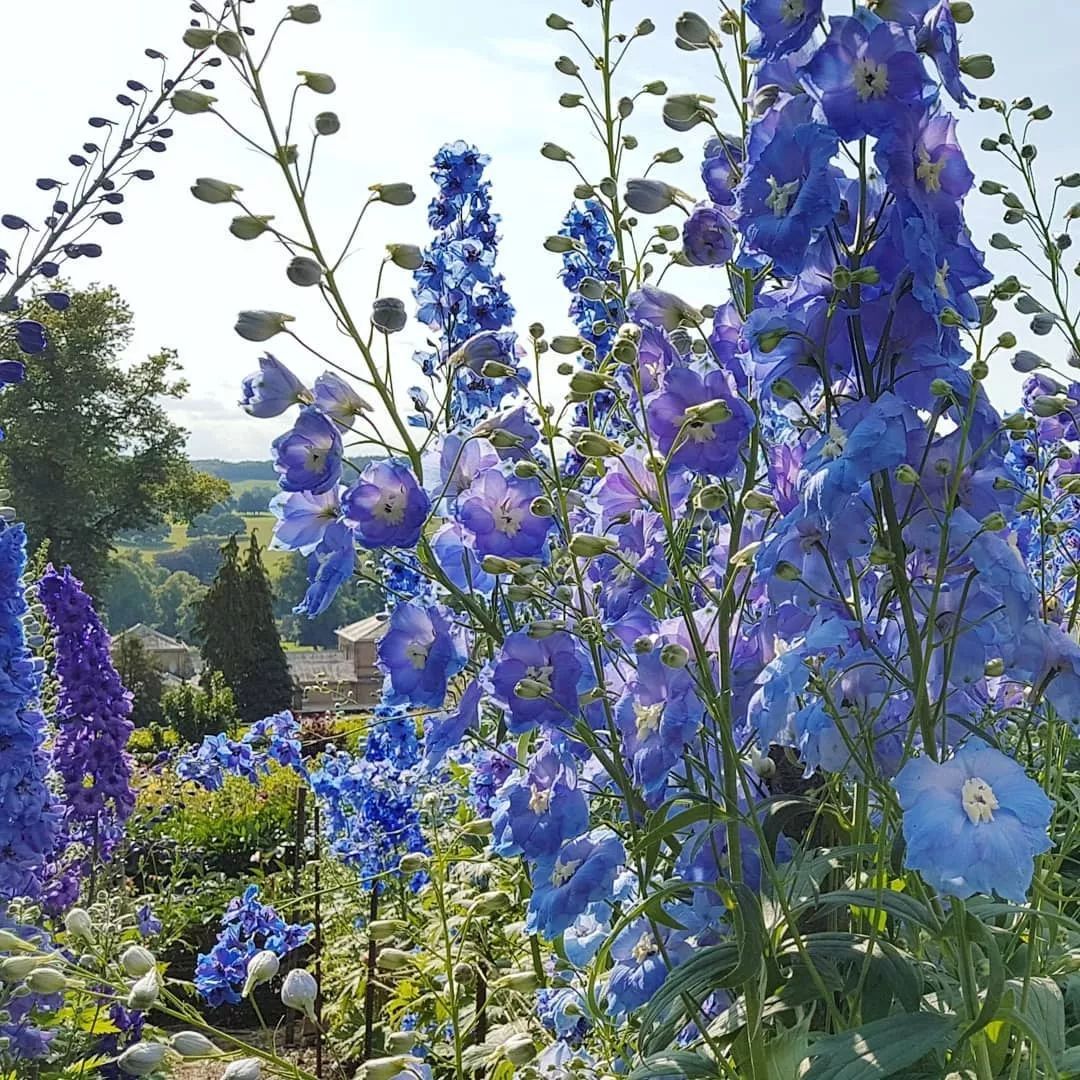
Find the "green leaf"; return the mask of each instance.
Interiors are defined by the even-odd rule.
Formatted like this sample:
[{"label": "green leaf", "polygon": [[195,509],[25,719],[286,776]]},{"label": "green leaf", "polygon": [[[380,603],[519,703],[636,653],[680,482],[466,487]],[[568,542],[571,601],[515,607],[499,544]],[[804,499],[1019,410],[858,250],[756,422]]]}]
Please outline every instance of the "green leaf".
[{"label": "green leaf", "polygon": [[1017,1015],[1023,1016],[1031,1029],[1038,1033],[1050,1061],[1061,1062],[1066,1049],[1065,1016],[1064,997],[1058,984],[1049,977],[1034,976],[1029,980],[1026,1005],[1020,1007],[1023,1000],[1023,979],[1010,979],[1006,984],[1011,1004]]},{"label": "green leaf", "polygon": [[694,1052],[675,1050],[668,1050],[648,1057],[629,1074],[628,1080],[652,1080],[663,1077],[681,1077],[687,1080],[705,1080],[718,1076],[718,1071],[715,1063]]},{"label": "green leaf", "polygon": [[922,1012],[895,1015],[816,1041],[811,1050],[812,1065],[803,1080],[878,1080],[907,1070],[930,1052],[947,1048],[956,1036],[954,1017]]},{"label": "green leaf", "polygon": [[821,896],[818,901],[818,906],[825,907],[850,906],[875,911],[883,911],[897,919],[925,929],[936,929],[936,920],[932,912],[922,903],[908,895],[886,888],[879,890],[870,888],[857,890],[842,890],[828,893]]}]

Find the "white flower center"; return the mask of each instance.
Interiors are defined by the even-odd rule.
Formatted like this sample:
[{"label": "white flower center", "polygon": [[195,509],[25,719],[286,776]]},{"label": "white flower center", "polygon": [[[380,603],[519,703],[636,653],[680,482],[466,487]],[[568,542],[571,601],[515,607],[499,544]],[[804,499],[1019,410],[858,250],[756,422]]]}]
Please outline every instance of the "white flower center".
[{"label": "white flower center", "polygon": [[943,263],[941,268],[936,272],[935,279],[936,288],[938,292],[944,299],[948,300],[950,296],[948,281],[948,277],[950,269],[947,259]]},{"label": "white flower center", "polygon": [[552,789],[544,789],[539,787],[533,786],[531,790],[531,795],[529,801],[529,809],[536,814],[543,814],[547,812],[549,808],[553,793]]},{"label": "white flower center", "polygon": [[641,936],[635,945],[632,950],[632,955],[639,964],[644,962],[652,956],[656,955],[659,951],[657,943],[651,932],[646,931]]},{"label": "white flower center", "polygon": [[663,703],[657,703],[649,705],[643,705],[635,702],[633,706],[636,722],[636,733],[638,741],[643,741],[659,730],[663,712]]},{"label": "white flower center", "polygon": [[567,883],[573,876],[584,861],[583,859],[573,860],[564,860],[560,858],[556,860],[552,870],[551,877],[552,885],[557,888],[561,887]]},{"label": "white flower center", "polygon": [[834,423],[830,427],[827,441],[822,451],[822,456],[831,460],[837,458],[843,454],[848,437],[846,432],[838,425]]},{"label": "white flower center", "polygon": [[963,807],[970,821],[976,825],[993,821],[993,811],[999,808],[999,804],[990,785],[985,780],[976,777],[965,780],[961,793]]},{"label": "white flower center", "polygon": [[554,670],[553,665],[528,666],[526,673],[527,678],[543,685],[546,690],[551,691],[551,680]]},{"label": "white flower center", "polygon": [[800,188],[800,181],[794,180],[786,184],[781,185],[774,177],[770,176],[767,180],[771,190],[765,201],[766,205],[771,209],[776,217],[782,217],[786,215]]},{"label": "white flower center", "polygon": [[916,167],[916,178],[923,185],[927,192],[934,193],[941,191],[941,182],[940,177],[945,165],[944,160],[933,162],[930,158],[929,154],[925,147],[920,146],[918,150],[919,162]]},{"label": "white flower center", "polygon": [[506,535],[512,537],[520,530],[525,511],[522,507],[511,508],[508,498],[496,507],[493,515],[496,529]]},{"label": "white flower center", "polygon": [[709,441],[713,438],[714,430],[714,424],[700,419],[692,419],[685,423],[683,429],[686,439],[690,442],[697,443],[701,443]]},{"label": "white flower center", "polygon": [[853,71],[854,85],[859,99],[864,102],[872,98],[883,98],[887,92],[889,87],[888,71],[885,65],[877,63],[868,56],[855,63]]},{"label": "white flower center", "polygon": [[628,583],[634,574],[634,568],[630,564],[619,562],[615,568],[612,576],[617,584],[624,585]]},{"label": "white flower center", "polygon": [[787,24],[791,24],[802,18],[805,14],[805,0],[782,0],[780,8],[780,15],[783,22]]},{"label": "white flower center", "polygon": [[414,668],[420,670],[426,666],[430,649],[430,645],[426,645],[420,642],[411,642],[405,649],[406,656]]},{"label": "white flower center", "polygon": [[406,507],[405,492],[400,488],[385,491],[373,509],[374,516],[385,523],[393,525],[399,524],[403,520]]}]

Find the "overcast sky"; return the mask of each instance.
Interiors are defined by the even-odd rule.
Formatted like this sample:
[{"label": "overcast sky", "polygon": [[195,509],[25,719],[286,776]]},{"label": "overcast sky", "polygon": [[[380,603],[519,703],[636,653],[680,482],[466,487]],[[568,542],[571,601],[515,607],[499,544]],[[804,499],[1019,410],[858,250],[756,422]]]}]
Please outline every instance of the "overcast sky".
[{"label": "overcast sky", "polygon": [[[340,87],[332,99],[308,97],[308,104],[340,113],[341,134],[321,142],[312,196],[321,232],[342,237],[369,184],[407,179],[420,196],[409,208],[375,207],[345,281],[355,313],[368,311],[377,262],[387,241],[425,242],[430,156],[443,142],[464,137],[490,155],[495,207],[503,216],[500,264],[518,312],[518,330],[541,320],[551,333],[568,331],[567,295],[557,280],[558,258],[541,250],[542,238],[555,231],[571,197],[572,175],[537,154],[546,139],[565,145],[587,163],[595,153],[581,115],[558,108],[557,95],[573,87],[551,65],[574,41],[544,28],[551,0],[322,0],[323,21],[317,26],[289,26],[274,54],[278,105],[284,108],[297,68],[329,72]],[[131,190],[122,227],[101,228],[104,257],[74,264],[76,284],[97,280],[114,284],[136,312],[133,358],[167,345],[177,348],[191,384],[190,396],[172,410],[189,431],[192,456],[265,457],[281,422],[248,419],[235,405],[240,377],[254,368],[261,349],[236,337],[231,327],[240,308],[264,308],[294,313],[299,331],[348,364],[349,350],[330,331],[316,299],[285,280],[285,254],[266,237],[246,245],[227,234],[231,210],[197,203],[187,190],[198,175],[240,183],[251,208],[290,221],[272,170],[210,116],[177,117],[170,151],[152,160],[159,179]],[[48,202],[33,186],[37,176],[64,176],[65,158],[90,136],[86,117],[116,112],[115,96],[129,77],[150,81],[156,72],[141,50],[150,45],[180,59],[186,50],[179,40],[190,16],[184,0],[53,0],[48,4],[5,4],[0,66],[5,76],[5,163],[0,179],[0,209],[40,221]],[[1077,92],[1080,6],[1071,0],[976,0],[977,18],[965,28],[964,53],[989,52],[997,61],[998,77],[975,88],[1008,99],[1026,94],[1055,108],[1055,117],[1040,130],[1040,165],[1046,178],[1080,169],[1080,96]],[[618,0],[617,23],[628,31],[648,14],[659,27],[620,74],[627,92],[660,77],[675,91],[717,92],[703,56],[676,51],[671,28],[683,0]],[[688,162],[662,175],[696,193],[701,137],[668,132],[658,120],[661,98],[644,98],[628,129],[640,137],[639,170],[661,149],[679,143]],[[990,113],[965,113],[959,131],[978,176],[1002,176],[995,161],[977,148],[981,137],[998,133]],[[719,275],[707,270],[669,276],[666,284],[697,302],[723,299]],[[969,202],[969,219],[980,244],[998,225],[999,203],[976,194]],[[226,111],[254,131],[254,119],[230,77],[222,72],[219,96]],[[1003,409],[1015,403],[1019,379],[1004,364],[990,374],[991,393]],[[321,370],[293,343],[279,337],[279,355],[309,380]],[[411,384],[410,349],[424,340],[420,327],[401,336],[399,386]],[[256,27],[270,24],[284,4],[261,0],[247,8]],[[383,289],[410,303],[408,275],[398,270]],[[572,0],[556,9],[584,27],[592,15]],[[1027,341],[1048,353],[1058,345]]]}]

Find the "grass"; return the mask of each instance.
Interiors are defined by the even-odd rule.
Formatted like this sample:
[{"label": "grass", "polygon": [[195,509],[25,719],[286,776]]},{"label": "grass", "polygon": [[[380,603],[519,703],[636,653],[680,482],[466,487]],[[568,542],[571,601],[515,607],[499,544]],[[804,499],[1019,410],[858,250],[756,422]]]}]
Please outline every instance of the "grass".
[{"label": "grass", "polygon": [[[237,539],[243,544],[254,532],[263,550],[263,560],[268,569],[272,568],[277,562],[291,558],[291,552],[268,550],[275,518],[269,514],[247,514],[242,516],[246,527],[244,536]],[[186,524],[172,524],[167,542],[159,544],[143,546],[131,545],[120,545],[122,550],[137,551],[143,552],[151,557],[166,551],[179,550],[187,546],[193,538],[188,537]]]}]

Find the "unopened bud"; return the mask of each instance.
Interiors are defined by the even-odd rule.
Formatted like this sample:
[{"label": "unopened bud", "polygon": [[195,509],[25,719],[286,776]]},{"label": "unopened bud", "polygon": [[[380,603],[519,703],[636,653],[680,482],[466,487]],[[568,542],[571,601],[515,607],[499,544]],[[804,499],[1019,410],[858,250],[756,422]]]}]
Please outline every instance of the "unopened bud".
[{"label": "unopened bud", "polygon": [[149,1009],[157,999],[160,993],[160,983],[156,970],[151,970],[138,979],[133,986],[127,998],[127,1008],[132,1010],[145,1011]]},{"label": "unopened bud", "polygon": [[68,911],[64,918],[65,931],[74,938],[88,941],[92,940],[93,932],[93,925],[91,917],[85,909],[77,907]]},{"label": "unopened bud", "polygon": [[367,930],[369,937],[377,941],[388,940],[407,930],[407,925],[404,921],[396,919],[383,919],[370,922],[367,926]]},{"label": "unopened bud", "polygon": [[906,462],[897,467],[896,474],[896,478],[899,483],[906,485],[911,485],[917,483],[919,479],[919,472]]},{"label": "unopened bud", "polygon": [[245,311],[240,313],[234,328],[239,335],[249,341],[260,342],[267,340],[284,330],[287,323],[293,321],[295,317],[280,312],[268,311]]},{"label": "unopened bud", "polygon": [[509,1037],[502,1045],[501,1050],[506,1059],[512,1064],[516,1066],[524,1065],[531,1061],[536,1055],[537,1049],[531,1036],[526,1033],[517,1033]]},{"label": "unopened bud", "polygon": [[57,968],[47,967],[37,967],[26,976],[25,982],[29,989],[35,993],[47,995],[57,993],[65,989],[68,984],[67,978]]},{"label": "unopened bud", "polygon": [[536,990],[540,984],[534,971],[524,970],[523,971],[513,972],[499,978],[495,984],[496,987],[508,989],[520,993],[530,993]]},{"label": "unopened bud", "polygon": [[412,271],[420,268],[423,264],[423,255],[421,250],[417,245],[392,243],[387,245],[390,261],[400,268]]},{"label": "unopened bud", "polygon": [[287,268],[286,275],[289,281],[296,285],[303,287],[309,287],[318,284],[322,279],[323,273],[321,265],[315,260],[304,256],[297,256],[292,259]]},{"label": "unopened bud", "polygon": [[690,656],[689,651],[679,643],[668,643],[660,649],[660,661],[665,666],[674,669],[684,668],[688,664]]},{"label": "unopened bud", "polygon": [[417,873],[426,869],[429,861],[427,855],[421,852],[409,852],[402,856],[399,862],[399,870],[405,874],[412,874]]},{"label": "unopened bud", "polygon": [[764,511],[775,512],[778,508],[776,501],[768,492],[757,490],[750,490],[743,496],[742,503],[745,509],[752,511]]},{"label": "unopened bud", "polygon": [[571,537],[568,545],[568,549],[572,555],[582,558],[591,558],[600,556],[617,550],[619,544],[614,539],[590,534],[578,533]]},{"label": "unopened bud", "polygon": [[701,509],[709,512],[721,509],[726,504],[726,491],[721,485],[713,484],[702,488],[697,495],[697,504]]},{"label": "unopened bud", "polygon": [[412,965],[413,959],[411,953],[390,946],[379,951],[377,961],[377,966],[385,970],[393,971],[402,970]]},{"label": "unopened bud", "polygon": [[217,1056],[222,1052],[213,1042],[200,1032],[188,1030],[175,1033],[170,1039],[169,1045],[176,1052],[186,1058],[197,1058]]},{"label": "unopened bud", "polygon": [[248,962],[246,978],[242,991],[242,997],[247,997],[255,987],[271,980],[278,974],[280,963],[278,956],[273,952],[265,949],[254,954]]},{"label": "unopened bud", "polygon": [[316,4],[311,3],[300,5],[288,5],[289,18],[293,21],[304,24],[313,24],[319,22],[321,18],[321,14],[319,9]]},{"label": "unopened bud", "polygon": [[165,1056],[167,1048],[165,1044],[149,1042],[139,1042],[122,1052],[116,1062],[120,1070],[128,1075],[139,1076],[147,1075],[155,1070],[161,1063]]},{"label": "unopened bud", "polygon": [[280,995],[283,1006],[304,1013],[313,1023],[316,1019],[314,1007],[318,994],[318,984],[314,976],[303,968],[294,968],[288,972],[283,982]]},{"label": "unopened bud", "polygon": [[194,185],[190,189],[192,194],[201,201],[211,204],[218,204],[231,202],[237,192],[243,190],[239,186],[211,178],[205,177],[197,179]]},{"label": "unopened bud", "polygon": [[222,1080],[260,1080],[261,1074],[261,1061],[257,1058],[242,1058],[229,1063],[223,1071]]},{"label": "unopened bud", "polygon": [[314,119],[314,126],[318,134],[322,136],[329,136],[337,133],[340,129],[340,120],[336,113],[330,111],[326,111],[318,114]]},{"label": "unopened bud", "polygon": [[390,184],[374,184],[368,189],[374,192],[377,200],[395,206],[403,206],[411,204],[415,199],[415,193],[411,185],[407,183],[392,183]]},{"label": "unopened bud", "polygon": [[791,582],[798,580],[800,576],[799,568],[790,562],[781,560],[777,563],[775,569],[775,575],[779,580]]},{"label": "unopened bud", "polygon": [[417,1043],[419,1035],[415,1030],[391,1032],[386,1038],[386,1049],[395,1055],[409,1053]]},{"label": "unopened bud", "polygon": [[217,99],[207,94],[188,89],[181,89],[172,94],[171,103],[176,112],[186,115],[192,115],[209,112]]},{"label": "unopened bud", "polygon": [[984,670],[984,674],[988,677],[1000,677],[1004,672],[1005,668],[1004,661],[998,657],[986,663]]}]

